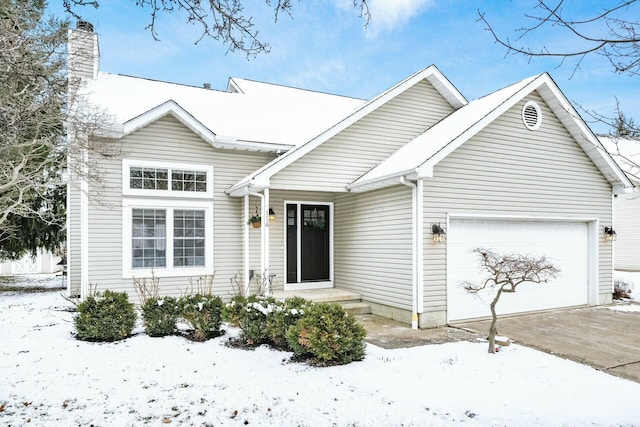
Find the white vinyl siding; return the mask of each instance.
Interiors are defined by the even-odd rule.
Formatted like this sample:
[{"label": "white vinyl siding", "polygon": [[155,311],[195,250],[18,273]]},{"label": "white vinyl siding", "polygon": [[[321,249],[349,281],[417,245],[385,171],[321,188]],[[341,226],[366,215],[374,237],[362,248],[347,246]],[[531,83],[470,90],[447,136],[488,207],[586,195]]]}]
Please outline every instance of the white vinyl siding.
[{"label": "white vinyl siding", "polygon": [[614,244],[615,258],[615,269],[634,271],[640,271],[640,195],[635,194],[633,195],[620,195],[614,199],[614,223],[613,227],[617,234],[617,239]]},{"label": "white vinyl siding", "polygon": [[[446,243],[434,243],[431,238],[431,225],[435,223],[446,224],[448,214],[469,214],[524,217],[589,218],[599,219],[598,242],[598,281],[599,303],[610,301],[612,273],[611,245],[604,243],[601,233],[604,225],[610,225],[612,217],[611,186],[558,120],[542,99],[535,92],[513,107],[464,144],[434,168],[434,177],[424,180],[424,311],[446,311],[446,284],[445,267]],[[538,130],[530,131],[522,124],[521,112],[523,105],[532,99],[540,105],[544,119]]]},{"label": "white vinyl siding", "polygon": [[346,192],[346,185],[352,182],[385,159],[403,145],[416,137],[453,110],[431,84],[424,80],[371,113],[324,143],[271,178],[271,189],[312,190],[342,192]]},{"label": "white vinyl siding", "polygon": [[[216,150],[171,116],[167,116],[122,139],[124,156],[133,163],[138,160],[153,162],[179,163],[210,166],[213,170],[213,207],[213,269],[215,273],[214,291],[218,294],[226,297],[232,293],[230,278],[236,274],[241,274],[243,269],[243,232],[244,222],[243,198],[232,198],[223,191],[245,176],[275,158],[273,154],[231,150]],[[100,161],[103,171],[103,186],[90,188],[91,195],[100,195],[99,200],[90,200],[89,225],[89,283],[97,285],[98,290],[110,289],[118,291],[128,291],[135,301],[135,295],[131,279],[122,279],[122,256],[123,252],[122,223],[122,159]],[[189,279],[194,281],[199,277],[180,276],[176,277],[164,277],[160,279],[160,292],[166,295],[179,296],[191,287]],[[257,251],[260,242],[251,234],[252,253]],[[162,197],[162,203],[170,203],[172,199]],[[175,198],[177,208],[184,198]]]},{"label": "white vinyl siding", "polygon": [[335,206],[335,265],[334,274],[336,287],[359,292],[364,300],[410,311],[412,307],[412,202],[411,189],[404,186],[395,186],[390,188],[359,194],[337,194]]}]

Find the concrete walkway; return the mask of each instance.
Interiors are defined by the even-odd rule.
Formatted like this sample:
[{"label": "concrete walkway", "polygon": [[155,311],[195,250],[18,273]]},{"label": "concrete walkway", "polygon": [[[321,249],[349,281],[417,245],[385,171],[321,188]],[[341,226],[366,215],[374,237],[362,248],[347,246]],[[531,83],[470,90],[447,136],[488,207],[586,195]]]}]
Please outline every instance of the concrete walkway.
[{"label": "concrete walkway", "polygon": [[[611,306],[593,307],[561,310],[499,318],[497,324],[498,334],[509,337],[514,342],[582,363],[611,374],[640,382],[640,311],[620,311],[607,308]],[[490,320],[456,324],[457,327],[487,335],[489,327]],[[633,307],[640,310],[640,304],[632,304],[624,306],[618,304],[614,306],[618,308]]]}]

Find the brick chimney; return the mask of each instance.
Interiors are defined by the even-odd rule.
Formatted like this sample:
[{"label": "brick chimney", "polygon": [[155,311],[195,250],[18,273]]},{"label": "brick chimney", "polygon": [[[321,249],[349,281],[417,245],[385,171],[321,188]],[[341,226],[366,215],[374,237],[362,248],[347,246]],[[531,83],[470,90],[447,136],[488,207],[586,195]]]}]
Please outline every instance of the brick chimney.
[{"label": "brick chimney", "polygon": [[68,37],[68,56],[69,76],[70,80],[75,78],[92,79],[96,77],[99,69],[99,54],[98,37],[93,31],[93,26],[90,22],[81,20],[77,22],[76,28],[70,31]]}]

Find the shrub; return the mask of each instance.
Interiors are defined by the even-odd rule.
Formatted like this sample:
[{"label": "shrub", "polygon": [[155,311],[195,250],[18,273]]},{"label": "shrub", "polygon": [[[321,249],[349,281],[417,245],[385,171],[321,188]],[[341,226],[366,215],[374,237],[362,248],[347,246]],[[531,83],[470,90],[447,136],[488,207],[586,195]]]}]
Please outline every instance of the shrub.
[{"label": "shrub", "polygon": [[366,333],[363,327],[355,320],[354,316],[348,313],[338,304],[314,304],[309,307],[302,318],[287,331],[287,340],[290,346],[297,355],[315,358],[317,364],[344,364],[363,359],[365,352],[365,345],[364,338]]},{"label": "shrub", "polygon": [[631,298],[632,289],[632,285],[622,280],[615,279],[614,283],[613,298],[615,300],[627,299]]},{"label": "shrub", "polygon": [[279,309],[273,310],[267,314],[266,323],[267,334],[270,341],[275,347],[286,350],[292,350],[287,341],[286,334],[289,328],[297,323],[298,320],[303,316],[305,312],[313,303],[301,297],[286,298]]},{"label": "shrub", "polygon": [[223,308],[222,315],[223,320],[229,323],[234,326],[239,326],[239,319],[242,313],[246,306],[247,302],[247,298],[242,295],[234,295],[229,302],[225,304]]},{"label": "shrub", "polygon": [[179,317],[191,326],[189,338],[198,341],[204,341],[208,339],[219,335],[222,318],[221,319],[223,302],[219,296],[196,294],[181,297],[178,301],[178,305]]},{"label": "shrub", "polygon": [[74,323],[78,339],[88,341],[109,342],[123,339],[130,336],[135,324],[137,317],[133,304],[129,302],[127,293],[124,292],[120,293],[107,290],[103,293],[98,293],[88,298],[77,306],[78,314],[74,319]]},{"label": "shrub", "polygon": [[146,299],[142,306],[142,315],[146,333],[150,336],[162,336],[171,335],[175,333],[177,329],[176,325],[178,316],[178,308],[176,299],[172,297],[166,297],[162,298],[156,297],[152,297]]},{"label": "shrub", "polygon": [[277,301],[272,297],[268,297],[252,295],[247,298],[246,303],[243,310],[238,310],[238,325],[242,331],[242,339],[249,345],[258,345],[269,341],[269,337],[267,329],[267,315],[275,310],[281,310],[283,304]]}]

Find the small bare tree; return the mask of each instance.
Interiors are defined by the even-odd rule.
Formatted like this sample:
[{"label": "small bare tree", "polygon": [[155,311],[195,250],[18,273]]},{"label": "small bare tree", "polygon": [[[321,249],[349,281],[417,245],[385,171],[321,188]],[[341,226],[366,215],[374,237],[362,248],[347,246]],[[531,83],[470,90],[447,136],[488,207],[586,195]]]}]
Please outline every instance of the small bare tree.
[{"label": "small bare tree", "polygon": [[497,332],[497,319],[496,306],[503,293],[515,293],[518,286],[524,282],[537,283],[546,283],[557,276],[560,270],[555,267],[545,256],[537,257],[513,253],[502,255],[496,253],[491,250],[482,248],[477,248],[472,251],[480,256],[482,269],[490,274],[483,282],[479,284],[467,281],[461,282],[468,293],[476,294],[485,289],[498,289],[490,305],[492,321],[489,331],[489,353],[495,353],[495,339]]}]

